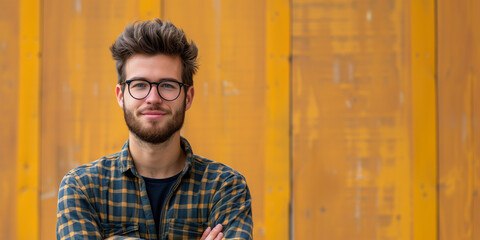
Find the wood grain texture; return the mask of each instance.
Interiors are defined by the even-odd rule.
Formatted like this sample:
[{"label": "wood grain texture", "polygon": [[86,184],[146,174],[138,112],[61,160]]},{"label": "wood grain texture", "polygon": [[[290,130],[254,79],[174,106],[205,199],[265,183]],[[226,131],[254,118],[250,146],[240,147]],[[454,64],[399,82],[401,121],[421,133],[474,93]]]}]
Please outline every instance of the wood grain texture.
[{"label": "wood grain texture", "polygon": [[264,190],[265,196],[265,210],[267,235],[266,239],[290,239],[293,235],[291,216],[291,156],[291,72],[290,68],[291,64],[291,7],[289,1],[283,0],[267,0],[266,29],[266,79],[268,86],[266,90],[266,103],[267,109],[266,114],[267,122],[265,142],[266,146],[265,167],[265,185]]},{"label": "wood grain texture", "polygon": [[414,160],[412,156],[412,98],[410,49],[409,26],[404,23],[410,16],[410,6],[402,1],[321,1],[295,0],[293,4],[293,58],[292,63],[293,133],[293,216],[295,239],[412,239],[412,168]]},{"label": "wood grain texture", "polygon": [[412,237],[414,239],[437,240],[438,224],[438,193],[437,188],[438,174],[438,159],[437,112],[436,101],[437,97],[436,80],[435,76],[437,71],[436,66],[436,61],[437,57],[436,48],[435,5],[435,0],[410,1],[411,13],[407,26],[411,29],[407,37],[411,43],[411,52],[410,56],[411,62],[411,75],[412,103],[411,107],[412,115],[412,130],[411,134],[412,140],[412,149],[413,163],[411,168],[412,178],[411,192],[412,196],[412,226],[413,230]]},{"label": "wood grain texture", "polygon": [[0,79],[2,79],[2,84],[0,84],[0,96],[2,96],[3,102],[0,106],[0,142],[0,170],[0,239],[17,239],[17,234],[16,230],[17,224],[17,216],[16,211],[17,207],[16,186],[16,180],[17,176],[16,169],[16,159],[18,116],[18,89],[19,67],[19,6],[17,1],[0,0],[0,19],[0,52]]},{"label": "wood grain texture", "polygon": [[472,118],[473,128],[473,144],[474,148],[473,169],[474,186],[473,193],[473,215],[472,219],[473,223],[473,240],[480,240],[480,46],[480,30],[480,14],[476,14],[480,11],[480,1],[472,1],[470,7],[470,15],[472,18],[471,29],[472,43],[472,49],[476,49],[472,53],[473,95],[473,114]]},{"label": "wood grain texture", "polygon": [[40,97],[41,73],[41,29],[40,0],[21,0],[19,3],[19,61],[18,92],[18,119],[17,132],[16,167],[17,175],[15,181],[17,202],[16,215],[17,225],[16,223],[17,238],[20,240],[34,240],[39,238],[40,224],[39,209],[40,175],[39,177],[40,153],[40,123],[41,119],[40,112],[41,101]]},{"label": "wood grain texture", "polygon": [[479,115],[480,103],[479,99],[480,65],[479,57],[480,53],[480,38],[478,31],[480,24],[478,13],[480,9],[478,2],[473,0],[456,2],[441,0],[438,3],[438,76],[439,140],[439,209],[440,239],[444,240],[451,239],[467,240],[480,239],[479,204],[479,154]]}]

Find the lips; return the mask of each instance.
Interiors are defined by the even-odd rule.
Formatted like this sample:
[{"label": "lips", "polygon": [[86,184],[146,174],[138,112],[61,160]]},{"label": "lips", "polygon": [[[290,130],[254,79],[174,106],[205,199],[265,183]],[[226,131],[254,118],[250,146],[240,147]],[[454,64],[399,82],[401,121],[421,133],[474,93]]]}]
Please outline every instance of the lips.
[{"label": "lips", "polygon": [[166,115],[167,113],[163,111],[157,110],[144,110],[146,111],[142,111],[141,114],[143,116],[150,119],[157,119],[162,117]]}]

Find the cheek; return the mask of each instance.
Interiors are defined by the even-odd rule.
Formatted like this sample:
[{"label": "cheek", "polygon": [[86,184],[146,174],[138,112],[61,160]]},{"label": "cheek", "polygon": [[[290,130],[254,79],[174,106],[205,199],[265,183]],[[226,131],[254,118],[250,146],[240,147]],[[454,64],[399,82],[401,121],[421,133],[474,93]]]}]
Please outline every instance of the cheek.
[{"label": "cheek", "polygon": [[126,110],[134,111],[136,109],[141,105],[141,102],[136,100],[130,99],[125,99],[124,97],[123,102],[123,109]]}]

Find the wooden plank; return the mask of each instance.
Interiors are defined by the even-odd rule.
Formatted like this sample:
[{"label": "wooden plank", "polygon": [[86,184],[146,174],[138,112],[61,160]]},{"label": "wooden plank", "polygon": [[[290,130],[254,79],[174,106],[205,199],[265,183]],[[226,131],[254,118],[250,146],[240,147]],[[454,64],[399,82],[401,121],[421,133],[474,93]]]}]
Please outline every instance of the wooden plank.
[{"label": "wooden plank", "polygon": [[404,22],[410,13],[410,7],[403,1],[351,1],[295,0],[293,4],[292,58],[293,144],[293,205],[294,239],[411,239],[412,234],[411,171],[412,163],[411,152],[411,81],[409,73],[411,68],[409,38],[405,34],[411,27]]},{"label": "wooden plank", "polygon": [[290,239],[292,231],[290,223],[291,177],[291,121],[291,99],[290,95],[291,91],[291,76],[290,72],[291,64],[291,16],[290,1],[286,0],[267,0],[266,13],[266,79],[267,83],[266,96],[266,136],[265,141],[266,145],[265,166],[265,217],[266,239]]},{"label": "wooden plank", "polygon": [[268,84],[265,78],[266,28],[266,5],[265,1],[246,0],[242,1],[221,1],[171,0],[164,2],[164,19],[171,21],[186,32],[189,38],[195,41],[199,49],[199,71],[195,78],[195,96],[192,108],[187,111],[183,134],[191,143],[195,153],[231,166],[243,174],[247,178],[253,201],[254,239],[264,239],[278,231],[285,231],[281,225],[269,230],[266,225],[266,198],[265,187],[267,177],[265,173],[267,151],[266,130],[271,120],[267,120],[266,114],[268,110],[266,91]]},{"label": "wooden plank", "polygon": [[480,11],[480,1],[475,1],[473,0],[468,2],[472,5],[468,6],[469,15],[472,19],[471,24],[470,22],[471,30],[470,28],[472,38],[471,42],[472,48],[472,63],[471,65],[473,89],[472,93],[473,111],[472,121],[473,127],[473,146],[474,150],[473,157],[473,174],[474,178],[473,201],[473,221],[472,225],[473,231],[473,240],[480,240],[480,47],[480,30],[480,14],[476,14]]},{"label": "wooden plank", "polygon": [[412,13],[410,22],[412,47],[411,51],[412,67],[412,76],[411,81],[412,85],[413,139],[413,155],[414,161],[413,166],[413,239],[437,239],[437,212],[438,208],[437,197],[437,132],[436,89],[436,81],[435,76],[436,72],[435,11],[435,0],[423,0],[421,1],[411,1],[411,8]]},{"label": "wooden plank", "polygon": [[19,240],[34,240],[39,238],[39,176],[40,104],[40,56],[41,52],[40,27],[41,23],[40,12],[40,0],[21,0],[19,9],[20,14],[19,37],[19,79],[18,112],[17,165],[17,236]]},{"label": "wooden plank", "polygon": [[19,25],[19,5],[17,1],[0,0],[0,29],[3,29],[0,33],[0,78],[3,82],[0,86],[0,96],[2,96],[3,102],[0,106],[0,110],[3,114],[0,118],[0,162],[1,166],[0,171],[0,239],[18,239],[17,234],[17,189],[16,182],[17,176],[16,153],[17,145],[18,96],[19,60],[19,37],[18,33]]},{"label": "wooden plank", "polygon": [[473,0],[457,2],[438,0],[438,73],[439,139],[439,239],[480,239],[479,230],[479,199],[478,195],[479,185],[479,168],[478,145],[479,127],[478,123],[479,105],[478,101],[480,73],[479,49],[480,39],[478,32],[479,22],[478,12],[480,8],[479,2]]},{"label": "wooden plank", "polygon": [[[41,191],[40,212],[41,224],[40,233],[41,239],[56,239],[56,232],[51,230],[56,229],[56,208],[58,187],[63,176],[71,169],[81,164],[83,159],[81,153],[89,150],[91,146],[85,146],[80,142],[74,140],[74,136],[83,130],[88,134],[90,129],[74,128],[82,122],[75,112],[85,101],[72,91],[84,92],[81,86],[71,86],[74,82],[84,81],[84,67],[86,45],[83,37],[85,26],[74,25],[72,19],[79,19],[86,10],[85,1],[58,1],[52,0],[43,2],[43,40],[44,62],[42,70],[42,105],[41,140],[42,144],[41,149]],[[87,83],[95,83],[99,79],[91,79]]]}]

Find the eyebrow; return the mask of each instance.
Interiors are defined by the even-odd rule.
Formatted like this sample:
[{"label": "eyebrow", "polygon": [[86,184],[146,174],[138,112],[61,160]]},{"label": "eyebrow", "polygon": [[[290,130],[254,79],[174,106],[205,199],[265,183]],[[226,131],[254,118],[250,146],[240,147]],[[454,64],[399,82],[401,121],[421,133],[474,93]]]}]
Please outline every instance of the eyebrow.
[{"label": "eyebrow", "polygon": [[[157,81],[152,81],[155,82],[170,81],[181,82],[173,78],[162,78]],[[146,79],[147,78],[139,77],[133,77],[135,78],[128,79],[125,81],[141,80],[149,82],[153,82]]]}]

